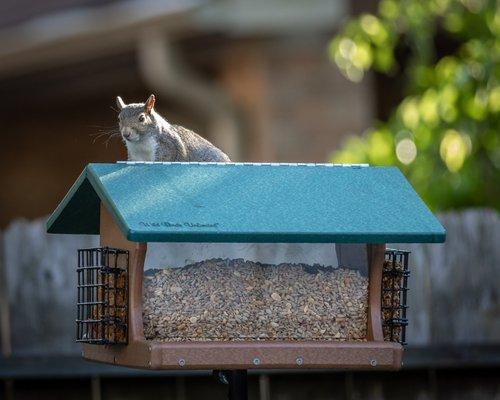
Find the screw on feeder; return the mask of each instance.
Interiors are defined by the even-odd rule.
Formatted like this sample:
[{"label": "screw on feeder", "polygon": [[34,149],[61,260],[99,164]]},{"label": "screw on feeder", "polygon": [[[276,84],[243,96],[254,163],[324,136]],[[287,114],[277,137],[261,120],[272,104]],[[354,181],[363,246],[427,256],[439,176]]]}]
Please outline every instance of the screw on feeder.
[{"label": "screw on feeder", "polygon": [[178,360],[178,365],[182,367],[184,367],[186,363],[185,359],[182,359],[182,358]]},{"label": "screw on feeder", "polygon": [[295,361],[297,362],[295,363],[299,366],[301,366],[303,363],[303,358],[299,356],[298,356]]},{"label": "screw on feeder", "polygon": [[256,357],[257,358],[254,358],[252,362],[253,362],[254,365],[260,365],[261,361],[260,359]]},{"label": "screw on feeder", "polygon": [[376,367],[377,366],[377,362],[376,359],[371,359],[370,361],[370,365],[373,367]]}]

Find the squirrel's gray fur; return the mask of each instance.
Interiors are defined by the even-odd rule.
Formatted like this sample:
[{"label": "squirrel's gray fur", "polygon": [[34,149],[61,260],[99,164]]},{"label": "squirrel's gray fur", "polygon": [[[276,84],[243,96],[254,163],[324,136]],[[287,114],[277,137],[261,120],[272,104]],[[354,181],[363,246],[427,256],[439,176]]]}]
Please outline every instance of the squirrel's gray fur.
[{"label": "squirrel's gray fur", "polygon": [[230,158],[226,154],[211,143],[194,132],[181,126],[171,124],[154,110],[155,96],[151,95],[144,103],[137,103],[125,104],[119,95],[116,100],[120,111],[118,115],[120,131],[128,152],[128,160],[133,161],[195,161],[218,162],[229,162]]}]

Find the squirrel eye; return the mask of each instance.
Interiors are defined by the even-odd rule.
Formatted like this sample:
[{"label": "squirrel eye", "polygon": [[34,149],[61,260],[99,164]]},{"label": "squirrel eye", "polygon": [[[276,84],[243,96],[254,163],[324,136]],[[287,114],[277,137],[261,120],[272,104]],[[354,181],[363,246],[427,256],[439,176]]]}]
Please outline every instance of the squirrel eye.
[{"label": "squirrel eye", "polygon": [[139,121],[142,122],[146,121],[145,120],[145,117],[142,113],[139,117]]}]

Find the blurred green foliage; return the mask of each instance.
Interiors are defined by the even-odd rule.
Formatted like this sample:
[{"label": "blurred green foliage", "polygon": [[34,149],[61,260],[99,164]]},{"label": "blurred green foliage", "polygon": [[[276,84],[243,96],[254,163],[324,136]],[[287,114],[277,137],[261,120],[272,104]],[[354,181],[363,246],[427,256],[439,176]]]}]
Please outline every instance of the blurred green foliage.
[{"label": "blurred green foliage", "polygon": [[[349,163],[369,163],[373,165],[396,165],[402,170],[429,206],[435,210],[475,206],[487,206],[500,209],[500,64],[500,2],[492,0],[381,0],[376,15],[366,14],[350,20],[345,27],[331,42],[329,50],[332,59],[348,79],[358,83],[370,68],[380,73],[391,74],[401,68],[396,62],[395,51],[402,47],[408,48],[410,55],[402,72],[408,84],[404,89],[407,96],[394,110],[388,121],[379,123],[361,136],[350,136],[341,149],[332,155],[332,162]],[[451,54],[437,58],[434,39],[438,33],[444,40],[457,45]]]}]

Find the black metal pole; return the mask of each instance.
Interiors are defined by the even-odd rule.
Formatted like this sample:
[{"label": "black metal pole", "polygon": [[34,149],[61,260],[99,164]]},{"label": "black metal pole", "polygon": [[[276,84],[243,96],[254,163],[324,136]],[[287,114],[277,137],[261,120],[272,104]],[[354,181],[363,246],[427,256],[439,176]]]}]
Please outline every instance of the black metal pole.
[{"label": "black metal pole", "polygon": [[228,397],[229,400],[248,400],[247,383],[247,370],[230,370],[232,371],[227,371],[228,383],[229,386]]}]

